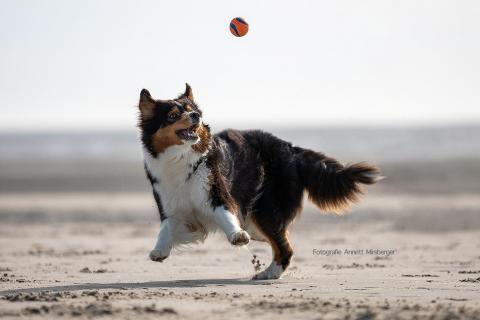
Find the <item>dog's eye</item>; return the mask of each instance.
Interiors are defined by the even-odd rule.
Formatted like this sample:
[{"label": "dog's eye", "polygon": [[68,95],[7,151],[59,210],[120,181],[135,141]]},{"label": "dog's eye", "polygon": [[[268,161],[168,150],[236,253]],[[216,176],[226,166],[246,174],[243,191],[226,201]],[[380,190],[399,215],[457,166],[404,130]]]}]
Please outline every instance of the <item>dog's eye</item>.
[{"label": "dog's eye", "polygon": [[178,119],[179,115],[178,113],[173,113],[168,115],[168,120],[170,121],[174,121]]}]

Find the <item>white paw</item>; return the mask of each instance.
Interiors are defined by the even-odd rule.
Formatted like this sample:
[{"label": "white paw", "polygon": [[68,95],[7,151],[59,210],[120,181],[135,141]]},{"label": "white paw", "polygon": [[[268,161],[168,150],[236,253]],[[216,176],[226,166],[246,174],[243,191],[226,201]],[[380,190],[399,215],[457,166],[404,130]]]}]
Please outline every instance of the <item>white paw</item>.
[{"label": "white paw", "polygon": [[157,262],[161,262],[167,258],[168,256],[168,254],[165,254],[158,250],[155,249],[151,251],[149,256],[151,260]]},{"label": "white paw", "polygon": [[229,240],[232,245],[240,246],[248,244],[250,240],[250,236],[249,235],[246,231],[242,230],[239,231],[229,236]]},{"label": "white paw", "polygon": [[274,262],[272,262],[265,270],[255,275],[252,279],[253,280],[266,280],[279,279],[282,274],[284,270],[282,266],[278,265]]}]

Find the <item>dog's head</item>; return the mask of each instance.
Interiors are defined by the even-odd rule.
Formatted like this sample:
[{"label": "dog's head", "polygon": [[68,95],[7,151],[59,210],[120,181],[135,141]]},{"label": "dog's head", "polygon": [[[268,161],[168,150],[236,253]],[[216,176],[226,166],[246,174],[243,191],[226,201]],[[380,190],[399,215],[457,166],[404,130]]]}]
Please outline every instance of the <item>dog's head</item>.
[{"label": "dog's head", "polygon": [[139,105],[140,114],[139,119],[139,128],[141,129],[142,141],[147,150],[154,156],[162,153],[171,147],[175,147],[186,150],[190,148],[196,152],[203,153],[208,150],[210,139],[210,132],[209,127],[202,122],[202,112],[194,100],[192,90],[190,86],[186,84],[185,92],[175,99],[171,100],[157,100],[153,99],[149,91],[145,89],[141,90]]}]

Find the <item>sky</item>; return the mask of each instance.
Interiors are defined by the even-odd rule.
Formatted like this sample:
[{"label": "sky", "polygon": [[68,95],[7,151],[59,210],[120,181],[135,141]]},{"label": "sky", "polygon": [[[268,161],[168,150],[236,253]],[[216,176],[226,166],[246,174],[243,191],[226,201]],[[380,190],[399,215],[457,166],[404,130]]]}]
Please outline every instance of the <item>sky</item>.
[{"label": "sky", "polygon": [[[184,90],[185,82],[189,83],[208,123],[221,127],[258,128],[268,127],[399,126],[477,124],[480,120],[480,1],[408,0],[360,1],[356,0],[270,1],[251,0],[233,1],[115,1],[109,0],[49,1],[0,0],[0,131],[116,130],[135,129],[139,91],[145,87],[158,99],[173,98]],[[236,38],[229,31],[229,21],[239,15],[251,25],[246,37]]]}]

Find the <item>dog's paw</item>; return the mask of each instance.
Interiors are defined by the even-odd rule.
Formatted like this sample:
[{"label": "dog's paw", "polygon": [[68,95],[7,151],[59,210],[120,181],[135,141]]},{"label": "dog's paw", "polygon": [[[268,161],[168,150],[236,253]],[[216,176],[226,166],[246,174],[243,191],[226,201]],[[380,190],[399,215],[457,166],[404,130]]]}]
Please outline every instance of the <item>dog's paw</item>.
[{"label": "dog's paw", "polygon": [[155,249],[150,252],[149,256],[152,261],[159,262],[163,262],[168,256],[169,255],[165,255],[159,250],[155,250]]},{"label": "dog's paw", "polygon": [[284,271],[283,267],[280,265],[275,264],[277,263],[272,263],[268,268],[261,272],[255,275],[252,279],[253,280],[268,280],[279,279]]},{"label": "dog's paw", "polygon": [[232,234],[229,238],[230,243],[233,245],[240,246],[248,244],[250,240],[250,236],[249,235],[246,231],[242,230]]}]

